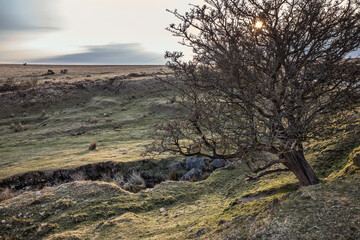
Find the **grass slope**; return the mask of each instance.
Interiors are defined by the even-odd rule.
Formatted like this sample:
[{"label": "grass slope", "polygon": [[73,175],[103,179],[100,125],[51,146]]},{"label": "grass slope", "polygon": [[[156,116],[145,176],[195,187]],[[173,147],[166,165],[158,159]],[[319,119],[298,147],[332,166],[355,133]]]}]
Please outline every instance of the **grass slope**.
[{"label": "grass slope", "polygon": [[359,171],[357,167],[352,174],[322,181],[319,185],[297,189],[296,180],[290,175],[283,174],[269,177],[257,182],[245,183],[241,169],[217,170],[207,179],[201,182],[164,182],[152,189],[135,194],[124,191],[114,184],[102,182],[73,182],[35,192],[29,192],[12,199],[0,203],[0,234],[4,238],[18,237],[24,239],[194,239],[356,239],[360,236],[359,219],[360,210]]},{"label": "grass slope", "polygon": [[[117,94],[107,91],[96,91],[80,90],[76,91],[77,99],[68,99],[47,108],[45,116],[41,116],[42,106],[26,111],[25,117],[17,107],[13,106],[14,118],[7,114],[0,119],[0,179],[6,178],[16,174],[37,170],[52,170],[60,168],[71,168],[91,163],[110,161],[119,162],[139,160],[146,144],[151,141],[148,136],[148,132],[154,124],[165,118],[169,115],[173,115],[176,110],[169,105],[158,88],[154,86],[154,80],[125,80],[121,91]],[[10,128],[11,124],[18,124],[19,122],[28,130],[16,133]],[[88,145],[95,140],[98,144],[98,151],[88,151]],[[91,118],[96,120],[91,122]]]}]

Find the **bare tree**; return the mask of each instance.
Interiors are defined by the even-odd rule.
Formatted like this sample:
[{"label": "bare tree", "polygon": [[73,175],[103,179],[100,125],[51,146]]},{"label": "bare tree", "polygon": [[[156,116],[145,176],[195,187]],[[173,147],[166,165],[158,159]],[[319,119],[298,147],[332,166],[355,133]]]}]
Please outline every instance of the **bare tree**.
[{"label": "bare tree", "polygon": [[[167,52],[166,56],[171,59],[167,65],[175,72],[175,77],[161,79],[178,93],[173,100],[186,109],[174,119],[160,125],[155,132],[158,138],[149,151],[168,151],[188,156],[200,155],[212,158],[237,159],[247,159],[248,166],[255,174],[254,179],[274,172],[291,171],[297,178],[302,186],[316,184],[320,181],[304,157],[303,142],[323,134],[329,134],[339,120],[343,120],[360,102],[359,62],[355,60],[347,58],[348,54],[360,47],[360,2],[348,0],[336,1],[326,0],[206,0],[204,6],[191,5],[191,10],[184,14],[169,10],[182,22],[177,25],[171,24],[168,30],[182,39],[181,44],[192,48],[195,57],[189,62],[181,62],[182,52]],[[270,152],[278,157],[264,162],[253,159],[255,152]]]}]

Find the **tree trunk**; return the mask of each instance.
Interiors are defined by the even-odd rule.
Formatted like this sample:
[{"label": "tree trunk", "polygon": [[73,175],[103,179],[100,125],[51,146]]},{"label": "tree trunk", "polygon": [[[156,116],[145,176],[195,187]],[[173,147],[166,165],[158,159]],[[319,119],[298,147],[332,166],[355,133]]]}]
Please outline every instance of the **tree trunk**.
[{"label": "tree trunk", "polygon": [[285,156],[286,161],[287,162],[283,164],[292,171],[299,181],[302,186],[314,185],[319,183],[319,180],[315,173],[311,167],[306,160],[302,150],[293,150],[283,155]]}]

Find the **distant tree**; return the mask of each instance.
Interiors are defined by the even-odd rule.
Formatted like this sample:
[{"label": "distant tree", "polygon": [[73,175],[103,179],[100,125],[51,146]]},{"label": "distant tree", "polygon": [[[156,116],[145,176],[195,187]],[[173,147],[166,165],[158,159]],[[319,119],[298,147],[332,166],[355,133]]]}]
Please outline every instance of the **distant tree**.
[{"label": "distant tree", "polygon": [[[168,151],[188,156],[200,155],[211,158],[236,159],[245,159],[249,167],[254,173],[251,178],[257,178],[275,172],[290,171],[296,176],[302,186],[316,184],[320,181],[304,157],[303,142],[331,132],[360,102],[359,64],[356,60],[347,58],[348,54],[360,47],[360,2],[348,0],[337,1],[327,0],[206,0],[204,6],[191,5],[191,10],[183,15],[176,11],[170,11],[182,22],[177,25],[171,24],[168,30],[182,39],[182,44],[193,49],[194,57],[190,62],[181,61],[183,54],[179,52],[167,52],[166,56],[171,59],[167,64],[174,72],[175,77],[161,79],[177,93],[173,100],[186,109],[174,119],[161,124],[154,133],[158,139],[149,150],[159,152]],[[269,152],[278,157],[265,161],[255,157],[257,152]]]}]

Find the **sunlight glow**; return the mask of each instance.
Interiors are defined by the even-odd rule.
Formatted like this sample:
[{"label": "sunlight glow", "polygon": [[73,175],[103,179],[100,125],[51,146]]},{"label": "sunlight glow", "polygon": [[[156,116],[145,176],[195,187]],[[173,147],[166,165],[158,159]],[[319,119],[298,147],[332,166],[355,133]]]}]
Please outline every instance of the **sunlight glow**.
[{"label": "sunlight glow", "polygon": [[255,24],[255,28],[258,29],[259,29],[263,28],[263,24],[264,25],[262,21],[261,20],[257,20]]}]

